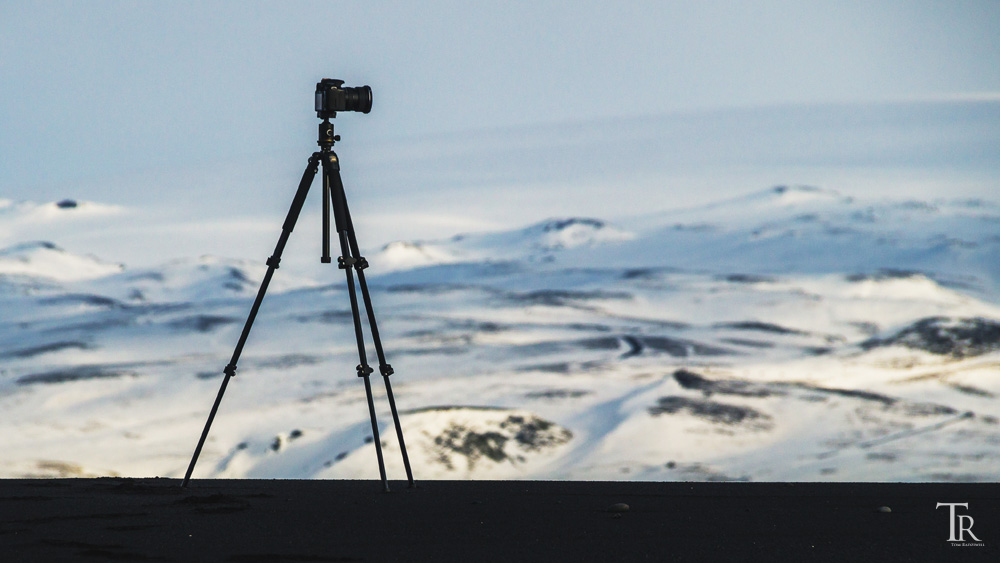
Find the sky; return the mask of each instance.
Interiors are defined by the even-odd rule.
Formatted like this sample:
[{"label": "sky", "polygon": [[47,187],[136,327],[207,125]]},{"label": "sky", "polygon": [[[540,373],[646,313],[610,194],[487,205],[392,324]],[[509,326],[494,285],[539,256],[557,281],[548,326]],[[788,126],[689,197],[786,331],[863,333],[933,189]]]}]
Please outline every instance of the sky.
[{"label": "sky", "polygon": [[0,197],[55,198],[71,184],[172,167],[208,166],[221,160],[314,149],[316,119],[311,100],[316,81],[327,76],[374,88],[373,113],[340,115],[336,122],[342,135],[373,143],[392,140],[414,142],[448,133],[746,107],[997,95],[1000,89],[1000,2],[994,1],[678,1],[632,2],[553,1],[475,2],[436,0],[416,2],[0,1]]}]

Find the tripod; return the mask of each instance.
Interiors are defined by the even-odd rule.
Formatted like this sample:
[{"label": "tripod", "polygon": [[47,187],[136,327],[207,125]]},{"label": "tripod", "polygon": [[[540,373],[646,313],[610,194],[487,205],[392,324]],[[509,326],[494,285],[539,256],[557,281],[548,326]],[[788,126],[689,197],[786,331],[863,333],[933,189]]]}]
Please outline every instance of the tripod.
[{"label": "tripod", "polygon": [[229,382],[235,375],[238,361],[273,274],[278,267],[284,247],[293,229],[320,164],[322,168],[323,190],[322,263],[330,263],[330,212],[332,208],[341,251],[337,266],[345,271],[360,362],[356,368],[357,374],[364,382],[380,475],[384,490],[389,491],[369,376],[374,372],[368,364],[353,271],[356,271],[373,341],[385,387],[409,485],[413,487],[414,483],[389,377],[394,371],[386,361],[364,272],[368,265],[366,259],[361,256],[349,210],[341,177],[339,159],[331,147],[340,139],[327,115],[321,115],[324,120],[319,126],[318,152],[312,153],[283,225],[281,233],[273,254],[266,262],[268,267],[229,364],[224,369],[224,378],[184,478],[182,486],[187,486]]}]

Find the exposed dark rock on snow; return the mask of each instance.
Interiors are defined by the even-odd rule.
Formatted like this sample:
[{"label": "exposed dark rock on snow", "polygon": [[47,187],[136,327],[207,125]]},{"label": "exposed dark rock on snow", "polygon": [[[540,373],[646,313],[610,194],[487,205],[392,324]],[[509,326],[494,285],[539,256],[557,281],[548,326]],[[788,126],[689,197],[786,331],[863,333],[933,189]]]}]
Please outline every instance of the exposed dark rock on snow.
[{"label": "exposed dark rock on snow", "polygon": [[112,308],[125,307],[118,301],[109,297],[99,295],[70,293],[63,295],[41,299],[39,302],[44,305],[50,305],[81,304]]},{"label": "exposed dark rock on snow", "polygon": [[771,417],[750,407],[722,403],[679,396],[667,396],[658,399],[657,405],[648,409],[649,413],[654,416],[684,412],[700,418],[704,418],[713,423],[733,425],[749,422],[765,423],[752,425],[753,429],[764,429],[770,427],[769,421]]},{"label": "exposed dark rock on snow", "polygon": [[632,268],[624,270],[621,275],[621,279],[632,280],[655,280],[663,278],[666,274],[679,272],[677,268],[661,267],[646,267],[644,268]]},{"label": "exposed dark rock on snow", "polygon": [[302,354],[289,354],[278,356],[258,359],[252,362],[255,367],[262,369],[289,369],[304,365],[314,365],[323,361],[322,357],[316,355]]},{"label": "exposed dark rock on snow", "polygon": [[910,270],[888,269],[881,269],[873,273],[865,273],[851,274],[844,277],[849,281],[855,282],[866,281],[882,281],[894,279],[905,279],[922,276],[921,272]]},{"label": "exposed dark rock on snow", "polygon": [[672,356],[679,357],[687,357],[692,355],[703,356],[713,356],[733,354],[732,350],[691,341],[665,337],[649,336],[638,337],[637,340],[647,347],[653,350],[667,353]]},{"label": "exposed dark rock on snow", "polygon": [[552,219],[540,225],[544,232],[562,231],[571,226],[578,225],[599,229],[604,227],[605,223],[601,220],[590,218],[570,218],[566,219]]},{"label": "exposed dark rock on snow", "polygon": [[26,348],[17,349],[1,354],[0,358],[29,358],[48,353],[71,349],[87,350],[93,348],[89,343],[78,341],[65,341]]},{"label": "exposed dark rock on snow", "polygon": [[801,388],[822,393],[881,403],[887,406],[893,405],[898,401],[895,398],[873,392],[856,389],[849,389],[827,388],[803,383],[799,383],[794,386]]},{"label": "exposed dark rock on snow", "polygon": [[776,280],[774,277],[754,274],[735,274],[721,275],[718,279],[732,283],[750,284],[761,283],[772,283]]},{"label": "exposed dark rock on snow", "polygon": [[950,356],[957,359],[981,355],[1000,348],[1000,322],[982,317],[966,318],[930,317],[920,320],[904,328],[895,334],[884,339],[872,338],[862,343],[861,347],[866,350],[884,346],[899,345],[940,355]]},{"label": "exposed dark rock on snow", "polygon": [[[433,436],[426,446],[432,451],[437,461],[451,469],[455,469],[456,457],[464,458],[469,471],[473,469],[477,464],[487,460],[497,463],[519,463],[525,461],[528,455],[544,451],[568,442],[573,436],[571,431],[552,422],[533,415],[512,410],[506,417],[485,417],[475,422],[452,421],[440,432]],[[496,412],[502,415],[503,409],[482,409],[462,407],[443,407],[441,408],[423,409],[419,412],[475,411]]]},{"label": "exposed dark rock on snow", "polygon": [[615,350],[619,348],[620,342],[618,338],[614,337],[596,337],[577,341],[577,344],[581,347],[588,350]]},{"label": "exposed dark rock on snow", "polygon": [[17,384],[22,385],[39,384],[51,384],[96,379],[116,378],[137,375],[133,372],[119,369],[112,369],[100,366],[81,366],[21,376],[17,380]]},{"label": "exposed dark rock on snow", "polygon": [[532,304],[554,306],[564,306],[574,301],[582,301],[602,299],[629,300],[633,298],[631,294],[625,292],[597,290],[588,291],[570,290],[537,290],[524,293],[511,293],[507,296],[513,300],[526,302]]},{"label": "exposed dark rock on snow", "polygon": [[553,373],[566,374],[570,373],[572,366],[571,362],[553,362],[555,363],[529,365],[519,368],[519,371],[524,372],[536,371]]},{"label": "exposed dark rock on snow", "polygon": [[332,324],[341,322],[352,319],[352,313],[350,309],[344,310],[329,310],[301,315],[297,315],[293,317],[295,321],[304,323],[311,322],[318,322],[326,324]]},{"label": "exposed dark rock on snow", "polygon": [[691,371],[684,369],[680,369],[674,372],[673,377],[683,388],[700,391],[707,397],[714,393],[750,397],[767,397],[773,395],[784,395],[784,392],[769,387],[765,384],[754,383],[740,380],[711,380]]},{"label": "exposed dark rock on snow", "polygon": [[548,390],[537,391],[533,391],[525,394],[525,397],[531,399],[553,399],[576,398],[592,394],[592,391],[581,389],[546,389]]},{"label": "exposed dark rock on snow", "polygon": [[209,332],[220,326],[233,323],[238,322],[237,318],[213,315],[196,315],[171,321],[169,324],[172,328],[182,330],[195,330],[199,332]]},{"label": "exposed dark rock on snow", "polygon": [[[603,351],[617,351],[626,348],[619,356],[620,359],[626,359],[648,353],[665,353],[673,357],[714,356],[736,354],[734,350],[724,348],[689,340],[657,336],[630,335],[597,337],[575,340],[555,340],[515,346],[511,347],[519,357],[529,357],[578,350]],[[554,362],[550,367],[559,364]]]},{"label": "exposed dark rock on snow", "polygon": [[766,349],[773,348],[777,345],[772,342],[763,341],[738,338],[720,338],[719,341],[725,343],[743,347],[758,349]]},{"label": "exposed dark rock on snow", "polygon": [[742,321],[738,322],[720,323],[714,325],[716,328],[725,328],[738,330],[755,331],[786,335],[793,335],[807,334],[801,331],[784,327],[773,323],[754,321]]}]

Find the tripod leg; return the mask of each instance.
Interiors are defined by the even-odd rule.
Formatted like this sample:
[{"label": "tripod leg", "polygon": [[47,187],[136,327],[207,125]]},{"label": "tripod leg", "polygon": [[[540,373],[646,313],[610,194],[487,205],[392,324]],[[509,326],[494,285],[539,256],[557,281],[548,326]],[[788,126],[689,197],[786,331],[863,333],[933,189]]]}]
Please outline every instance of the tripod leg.
[{"label": "tripod leg", "polygon": [[238,361],[274,272],[278,267],[283,250],[294,227],[318,168],[320,153],[314,153],[309,160],[283,225],[282,231],[272,256],[267,259],[268,269],[263,279],[230,362],[224,369],[225,376],[187,470],[181,486],[186,487],[190,479],[211,427],[230,379],[235,376]]},{"label": "tripod leg", "polygon": [[322,250],[321,263],[331,263],[330,246],[330,221],[331,199],[330,183],[326,181],[324,174],[323,189],[322,224]]},{"label": "tripod leg", "polygon": [[[360,362],[357,368],[358,376],[363,378],[368,402],[374,445],[375,445],[380,475],[385,492],[389,491],[371,387],[369,377],[373,370],[368,366],[359,308],[352,270],[356,257],[351,254],[347,234],[342,191],[334,190],[339,183],[339,163],[336,156],[331,153],[323,162],[323,178],[325,189],[331,191],[333,198],[332,202],[335,222],[341,245],[341,256],[338,261],[339,267],[345,271]],[[337,184],[331,184],[335,177]]]},{"label": "tripod leg", "polygon": [[387,363],[378,330],[373,306],[366,280],[364,270],[368,265],[366,260],[361,256],[346,197],[341,177],[338,172],[334,176],[331,188],[335,197],[340,198],[351,252],[356,259],[355,267],[368,318],[374,344],[384,382],[394,424],[408,481],[411,488],[415,486],[399,418],[392,390],[389,376],[394,373],[391,365]]}]

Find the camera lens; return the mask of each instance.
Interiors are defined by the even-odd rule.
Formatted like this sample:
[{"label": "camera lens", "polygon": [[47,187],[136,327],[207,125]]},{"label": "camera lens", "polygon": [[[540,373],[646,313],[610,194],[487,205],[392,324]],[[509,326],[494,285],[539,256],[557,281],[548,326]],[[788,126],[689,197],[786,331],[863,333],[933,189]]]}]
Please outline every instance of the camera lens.
[{"label": "camera lens", "polygon": [[349,87],[343,88],[345,96],[345,107],[346,111],[355,111],[365,113],[370,113],[372,106],[372,90],[368,85],[359,87]]}]

